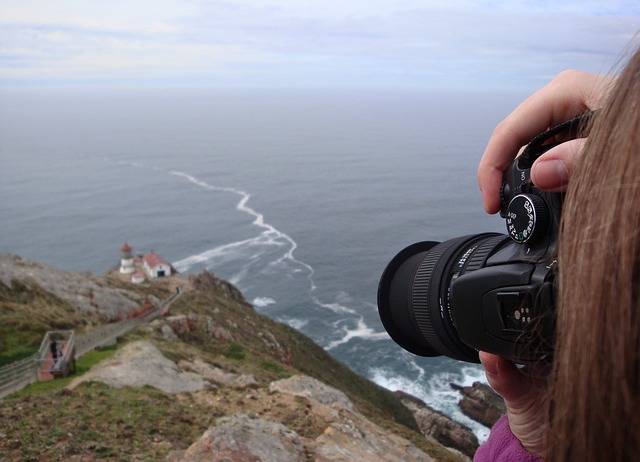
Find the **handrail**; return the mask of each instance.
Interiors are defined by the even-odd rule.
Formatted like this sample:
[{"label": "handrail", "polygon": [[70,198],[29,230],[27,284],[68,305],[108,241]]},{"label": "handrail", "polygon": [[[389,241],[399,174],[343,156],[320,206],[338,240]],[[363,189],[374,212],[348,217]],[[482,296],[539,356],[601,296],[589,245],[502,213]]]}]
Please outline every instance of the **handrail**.
[{"label": "handrail", "polygon": [[[0,367],[0,399],[23,388],[28,385],[37,381],[39,373],[43,363],[48,356],[52,337],[57,336],[56,339],[62,336],[67,341],[73,341],[75,348],[75,358],[79,358],[88,352],[96,348],[113,342],[118,338],[143,323],[149,322],[157,317],[163,308],[168,306],[176,300],[183,292],[173,294],[160,302],[153,308],[139,317],[103,326],[81,336],[75,337],[75,331],[48,331],[44,337],[37,353],[16,362]],[[64,357],[60,360],[66,362],[61,364],[62,368],[70,358]],[[63,336],[68,334],[68,338]]]}]

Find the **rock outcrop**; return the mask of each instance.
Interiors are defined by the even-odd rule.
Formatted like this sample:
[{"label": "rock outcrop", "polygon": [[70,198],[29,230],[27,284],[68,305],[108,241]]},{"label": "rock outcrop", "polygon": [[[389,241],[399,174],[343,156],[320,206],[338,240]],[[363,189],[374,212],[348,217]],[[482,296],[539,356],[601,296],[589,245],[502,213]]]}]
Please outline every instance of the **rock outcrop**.
[{"label": "rock outcrop", "polygon": [[28,287],[35,283],[40,287],[70,304],[79,310],[105,320],[114,320],[119,316],[125,316],[129,313],[137,310],[142,303],[147,299],[154,303],[159,301],[150,294],[141,295],[136,293],[106,284],[103,278],[87,273],[70,272],[53,268],[33,262],[11,254],[0,254],[0,282],[10,288],[15,284],[21,284]]},{"label": "rock outcrop", "polygon": [[163,335],[167,340],[174,341],[178,339],[180,335],[186,334],[190,332],[201,331],[217,339],[233,342],[235,339],[229,330],[217,324],[211,316],[203,315],[190,314],[188,315],[178,315],[168,316],[163,319],[153,321],[151,325],[155,327],[159,326]]},{"label": "rock outcrop", "polygon": [[[308,376],[296,376],[272,382],[267,389],[251,394],[249,399],[262,403],[265,409],[274,402],[273,394],[290,395],[298,400],[297,406],[303,408],[305,418],[314,422],[315,431],[302,435],[278,421],[242,414],[236,414],[222,418],[185,452],[173,452],[169,460],[176,462],[270,460],[282,462],[305,462],[310,457],[316,461],[333,462],[358,460],[393,462],[398,460],[427,462],[433,460],[406,440],[383,429],[362,415],[344,393]],[[254,378],[224,371],[201,360],[173,362],[166,358],[150,341],[137,341],[124,346],[111,358],[100,363],[68,386],[66,390],[73,390],[82,382],[99,381],[116,388],[150,386],[168,393],[194,393],[218,386],[239,388],[260,387]]]},{"label": "rock outcrop", "polygon": [[210,365],[199,359],[188,361],[183,360],[178,362],[178,366],[184,370],[190,371],[215,384],[221,386],[229,386],[238,388],[242,388],[258,386],[256,379],[250,375],[227,372],[220,368]]},{"label": "rock outcrop", "polygon": [[306,461],[305,450],[300,438],[295,432],[288,429],[284,425],[258,418],[240,414],[220,419],[218,425],[206,431],[201,438],[184,452],[175,452],[168,458],[168,462],[234,462],[257,461],[274,461],[283,462]]},{"label": "rock outcrop", "polygon": [[403,404],[411,410],[422,433],[425,437],[432,438],[447,447],[459,451],[466,456],[472,458],[478,447],[479,443],[477,438],[471,429],[441,413],[431,408],[418,398],[402,392],[395,392],[402,400]]},{"label": "rock outcrop", "polygon": [[82,383],[92,381],[102,382],[116,388],[121,388],[127,386],[137,387],[150,386],[157,388],[167,393],[197,392],[209,386],[209,382],[201,375],[181,370],[176,364],[165,357],[152,343],[145,341],[139,341],[128,344],[118,351],[113,357],[98,364],[85,374],[75,379],[66,388],[72,390]]},{"label": "rock outcrop", "polygon": [[226,297],[238,301],[245,302],[243,294],[232,284],[224,280],[215,277],[213,273],[206,270],[196,275],[189,275],[189,281],[193,287],[198,290],[214,290]]},{"label": "rock outcrop", "polygon": [[184,452],[174,452],[168,459],[172,462],[208,462],[266,460],[284,462],[305,462],[309,460],[320,462],[344,462],[358,460],[374,462],[390,462],[401,461],[429,462],[433,459],[404,439],[383,429],[366,418],[356,410],[352,402],[341,392],[308,376],[295,376],[270,383],[269,394],[279,393],[296,397],[306,409],[306,418],[315,422],[315,431],[302,435],[281,423],[254,416],[239,414],[220,419],[215,427],[208,429],[201,438]]},{"label": "rock outcrop", "polygon": [[506,408],[502,399],[489,385],[479,382],[474,382],[469,388],[454,384],[450,384],[452,388],[459,391],[463,396],[459,403],[459,405],[463,413],[472,419],[490,428],[494,425],[497,420],[506,412]]}]

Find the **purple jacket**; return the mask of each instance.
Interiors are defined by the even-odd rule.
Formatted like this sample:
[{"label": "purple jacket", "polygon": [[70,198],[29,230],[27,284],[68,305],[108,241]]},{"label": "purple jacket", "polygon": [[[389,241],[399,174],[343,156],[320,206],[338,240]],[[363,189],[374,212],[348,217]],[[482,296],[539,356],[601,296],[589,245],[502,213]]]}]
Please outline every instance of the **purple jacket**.
[{"label": "purple jacket", "polygon": [[479,447],[474,457],[474,462],[544,462],[541,458],[526,451],[522,446],[517,438],[511,432],[506,414],[498,420],[492,429],[488,439],[484,444]]}]

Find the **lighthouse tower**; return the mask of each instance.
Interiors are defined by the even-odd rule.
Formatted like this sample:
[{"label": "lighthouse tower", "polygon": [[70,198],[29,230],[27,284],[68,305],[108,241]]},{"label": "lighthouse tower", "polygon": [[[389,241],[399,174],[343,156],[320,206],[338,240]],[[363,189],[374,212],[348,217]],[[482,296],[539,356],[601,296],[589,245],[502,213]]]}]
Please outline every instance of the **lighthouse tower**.
[{"label": "lighthouse tower", "polygon": [[134,260],[132,254],[132,248],[126,243],[120,248],[121,254],[121,260],[120,273],[125,274],[133,274],[135,271]]}]

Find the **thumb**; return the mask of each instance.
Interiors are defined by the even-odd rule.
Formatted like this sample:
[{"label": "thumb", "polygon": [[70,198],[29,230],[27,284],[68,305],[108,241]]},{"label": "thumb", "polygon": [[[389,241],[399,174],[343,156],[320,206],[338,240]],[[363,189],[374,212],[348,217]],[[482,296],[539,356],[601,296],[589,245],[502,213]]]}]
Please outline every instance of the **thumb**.
[{"label": "thumb", "polygon": [[548,192],[560,192],[565,191],[575,162],[581,155],[586,139],[582,138],[565,142],[551,149],[539,157],[534,163],[531,170],[531,178],[534,184],[539,188]]}]

